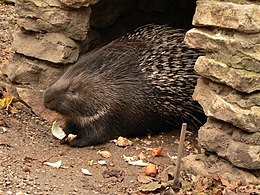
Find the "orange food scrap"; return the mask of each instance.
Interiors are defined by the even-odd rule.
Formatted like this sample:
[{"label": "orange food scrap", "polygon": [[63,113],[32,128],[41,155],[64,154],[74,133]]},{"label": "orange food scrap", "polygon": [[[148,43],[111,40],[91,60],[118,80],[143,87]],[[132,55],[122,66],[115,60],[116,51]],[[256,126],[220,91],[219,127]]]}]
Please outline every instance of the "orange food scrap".
[{"label": "orange food scrap", "polygon": [[153,164],[150,164],[145,168],[145,172],[147,176],[150,176],[155,177],[156,176],[158,172],[158,168],[157,165]]},{"label": "orange food scrap", "polygon": [[152,154],[151,154],[153,157],[158,156],[161,154],[163,148],[161,147],[157,148],[153,148],[152,150]]}]

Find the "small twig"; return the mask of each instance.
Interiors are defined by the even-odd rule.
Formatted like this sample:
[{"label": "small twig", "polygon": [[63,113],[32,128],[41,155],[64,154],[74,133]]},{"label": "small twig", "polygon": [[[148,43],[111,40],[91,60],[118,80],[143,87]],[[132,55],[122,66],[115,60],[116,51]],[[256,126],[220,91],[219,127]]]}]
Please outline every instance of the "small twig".
[{"label": "small twig", "polygon": [[[62,156],[58,153],[61,153],[59,152],[56,154],[50,155],[49,157],[45,159],[40,161],[42,165],[44,162],[47,162],[52,158],[56,156]],[[71,149],[64,149],[62,153],[65,153]]]},{"label": "small twig", "polygon": [[180,139],[178,150],[178,154],[177,159],[175,173],[173,183],[173,187],[177,185],[179,180],[180,169],[181,161],[183,156],[184,148],[184,143],[186,131],[187,125],[188,124],[184,123],[182,125]]}]

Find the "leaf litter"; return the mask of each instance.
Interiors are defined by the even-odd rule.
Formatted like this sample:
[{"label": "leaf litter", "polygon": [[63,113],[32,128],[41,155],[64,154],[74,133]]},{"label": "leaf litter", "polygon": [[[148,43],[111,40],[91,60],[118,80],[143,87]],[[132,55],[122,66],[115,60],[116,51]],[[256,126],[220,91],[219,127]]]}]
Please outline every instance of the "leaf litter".
[{"label": "leaf litter", "polygon": [[4,87],[0,87],[0,108],[5,110],[7,113],[11,113],[12,114],[17,113],[17,109],[16,108],[13,104],[14,96],[11,95]]},{"label": "leaf litter", "polygon": [[62,164],[62,162],[60,159],[59,161],[53,162],[43,162],[44,165],[46,165],[56,168],[60,168]]},{"label": "leaf litter", "polygon": [[93,175],[88,169],[84,168],[81,169],[81,170],[84,175],[92,176]]}]

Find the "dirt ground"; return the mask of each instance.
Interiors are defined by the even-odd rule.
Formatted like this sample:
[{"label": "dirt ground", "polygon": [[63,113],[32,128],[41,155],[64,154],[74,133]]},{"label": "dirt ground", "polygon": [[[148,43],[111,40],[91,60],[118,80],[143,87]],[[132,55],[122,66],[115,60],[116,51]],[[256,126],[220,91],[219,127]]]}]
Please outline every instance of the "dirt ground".
[{"label": "dirt ground", "polygon": [[[60,195],[75,194],[79,195],[98,194],[145,194],[139,190],[149,180],[156,181],[160,181],[163,176],[163,170],[169,166],[176,163],[177,151],[179,140],[179,131],[173,131],[156,135],[149,135],[137,138],[130,138],[134,145],[125,147],[120,147],[111,142],[100,145],[81,148],[72,148],[66,145],[61,145],[58,139],[54,138],[51,132],[51,122],[46,121],[36,116],[27,110],[23,111],[19,110],[17,114],[9,114],[2,109],[0,112],[0,195],[10,194],[22,195],[29,194]],[[10,30],[14,29],[16,15],[14,11],[14,6],[10,4],[5,4],[0,0],[0,68],[8,59],[12,53],[11,46],[12,38]],[[224,185],[217,178],[213,179],[196,177],[188,173],[182,173],[182,179],[190,182],[184,189],[184,185],[179,189],[182,189],[179,194],[226,194],[222,192],[233,192],[228,194],[238,194],[233,191],[225,191]],[[142,152],[145,157],[145,162],[156,164],[159,170],[159,174],[153,179],[149,178],[145,178],[145,168],[128,164],[123,158],[123,156],[137,156]],[[197,134],[189,132],[186,138],[185,145],[185,155],[198,152],[196,145],[196,140]],[[163,147],[162,154],[157,157],[151,157],[151,148]],[[164,190],[150,190],[149,194],[173,194],[173,190]],[[46,161],[53,163],[61,160],[61,167],[57,168],[46,165]],[[113,155],[109,158],[103,158],[97,151],[108,151]],[[93,175],[86,175],[82,173],[82,168],[88,169]],[[105,160],[106,164],[102,165],[98,163],[101,160]],[[256,193],[242,193],[245,194],[258,194]]]},{"label": "dirt ground", "polygon": [[[64,145],[60,145],[59,141],[52,136],[51,131],[51,124],[29,113],[24,112],[13,115],[1,114],[2,119],[6,124],[6,128],[1,127],[1,140],[0,144],[1,152],[1,163],[0,188],[4,192],[8,193],[20,191],[29,194],[125,194],[137,191],[139,186],[141,185],[138,181],[138,175],[145,175],[144,171],[144,167],[133,166],[124,161],[123,156],[137,156],[142,152],[147,156],[152,152],[148,149],[160,146],[163,147],[162,155],[158,157],[148,157],[147,160],[159,166],[159,170],[163,170],[168,166],[173,163],[169,156],[176,156],[177,152],[177,144],[173,142],[179,139],[173,132],[155,136],[148,136],[141,138],[135,138],[131,139],[134,144],[125,148],[120,147],[111,142],[96,146],[81,148],[74,148]],[[42,164],[45,162],[55,162],[61,160],[62,164],[61,168],[55,168]],[[106,159],[96,152],[100,151],[110,151],[112,156]],[[81,171],[82,167],[88,169],[94,176],[84,175]],[[107,165],[96,164],[98,160],[105,160]],[[194,149],[187,143],[187,148]]]}]

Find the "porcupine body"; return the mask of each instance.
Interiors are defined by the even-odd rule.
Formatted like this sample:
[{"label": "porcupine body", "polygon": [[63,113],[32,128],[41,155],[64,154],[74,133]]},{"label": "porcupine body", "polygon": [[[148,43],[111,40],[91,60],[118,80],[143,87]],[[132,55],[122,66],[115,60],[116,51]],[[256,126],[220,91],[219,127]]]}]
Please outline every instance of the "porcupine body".
[{"label": "porcupine body", "polygon": [[204,115],[200,106],[192,100],[192,96],[196,82],[198,76],[194,72],[194,64],[197,58],[201,53],[187,47],[183,42],[185,31],[181,30],[177,30],[167,26],[151,25],[147,25],[137,29],[131,34],[115,40],[100,49],[90,52],[82,56],[76,64],[70,67],[67,71],[58,81],[48,88],[44,95],[44,105],[48,108],[57,112],[64,116],[66,121],[65,132],[67,136],[70,133],[78,135],[69,144],[76,147],[82,147],[88,145],[99,144],[120,135],[123,136],[135,136],[148,132],[178,125],[184,122],[200,125],[202,121],[200,120]]}]

